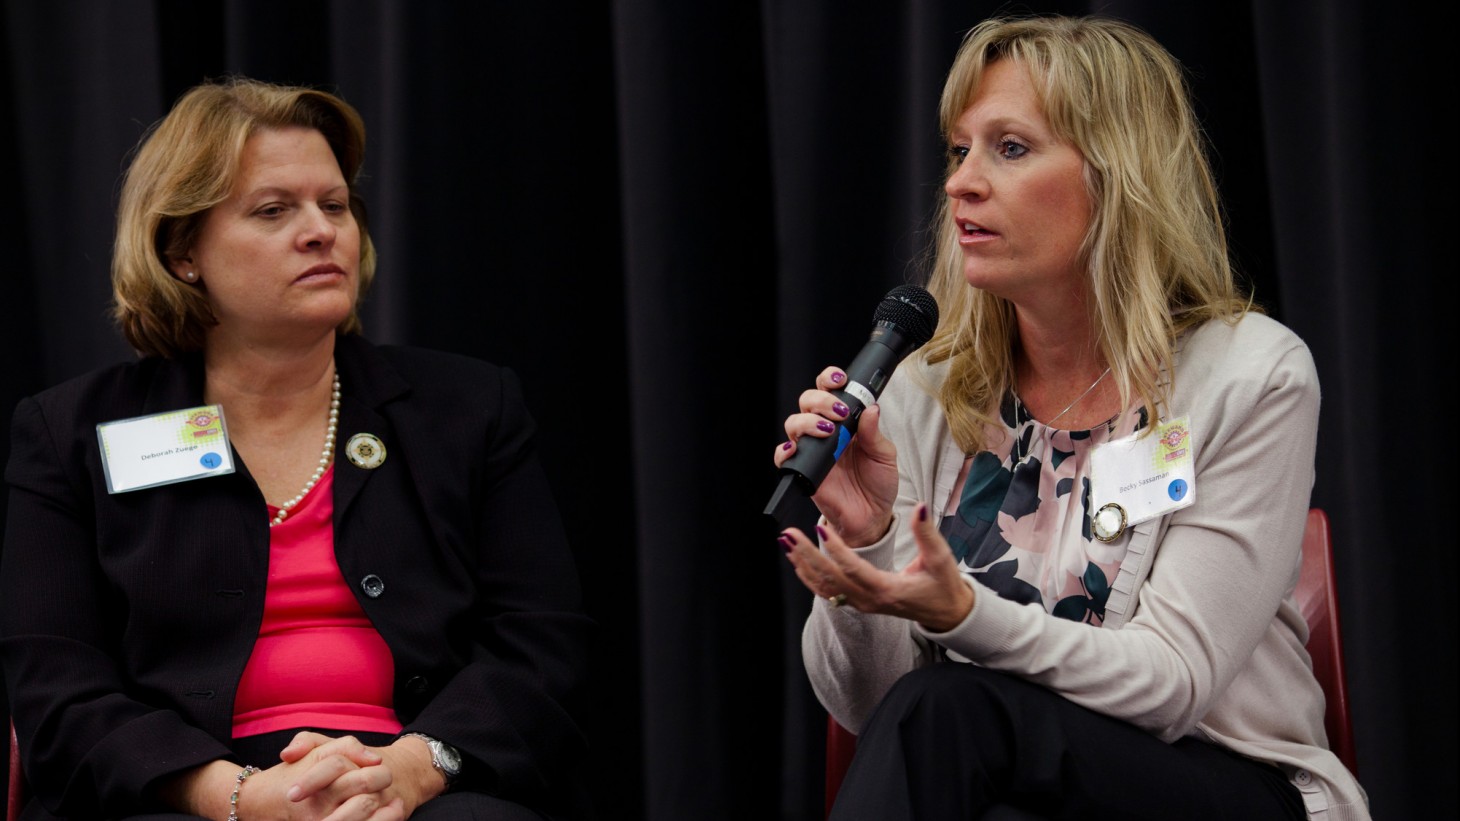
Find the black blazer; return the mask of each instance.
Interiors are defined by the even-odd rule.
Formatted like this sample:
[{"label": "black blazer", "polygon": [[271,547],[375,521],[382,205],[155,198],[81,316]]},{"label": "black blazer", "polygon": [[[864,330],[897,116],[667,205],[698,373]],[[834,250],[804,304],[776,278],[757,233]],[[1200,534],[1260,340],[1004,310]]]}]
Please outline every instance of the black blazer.
[{"label": "black blazer", "polygon": [[[8,520],[0,566],[0,653],[31,790],[53,813],[91,818],[131,811],[159,777],[229,755],[234,693],[261,624],[267,575],[269,529],[264,500],[235,451],[237,473],[114,495],[107,494],[96,434],[97,423],[203,404],[201,358],[175,360],[149,358],[83,376],[21,402],[14,415]],[[339,337],[335,357],[342,384],[339,448],[357,431],[376,434],[388,449],[384,464],[370,471],[337,459],[334,482],[335,551],[342,574],[394,655],[396,712],[406,727],[452,742],[467,758],[463,785],[546,808],[585,742],[567,704],[586,667],[590,623],[581,610],[575,567],[531,439],[533,428],[512,372],[469,358],[405,348],[375,347],[357,337]]]}]

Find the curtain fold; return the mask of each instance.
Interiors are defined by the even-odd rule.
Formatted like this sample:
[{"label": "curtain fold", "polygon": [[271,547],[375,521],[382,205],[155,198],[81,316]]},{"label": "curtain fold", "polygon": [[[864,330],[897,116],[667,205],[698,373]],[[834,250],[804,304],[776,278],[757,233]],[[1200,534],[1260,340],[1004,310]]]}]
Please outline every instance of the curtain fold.
[{"label": "curtain fold", "polygon": [[774,533],[752,514],[771,473],[756,432],[774,412],[776,284],[760,17],[749,4],[687,4],[669,0],[634,0],[614,6],[629,351],[641,617],[646,803],[648,818],[730,819],[764,817],[778,777],[781,661]]},{"label": "curtain fold", "polygon": [[[1438,807],[1455,807],[1455,788],[1428,785],[1395,790],[1420,764],[1417,751],[1454,750],[1455,715],[1435,705],[1454,703],[1456,656],[1453,617],[1417,590],[1418,578],[1454,578],[1453,536],[1437,511],[1446,509],[1430,462],[1410,446],[1386,445],[1389,436],[1419,444],[1439,425],[1438,375],[1454,370],[1441,365],[1433,338],[1443,327],[1435,287],[1455,268],[1443,246],[1458,209],[1451,195],[1456,165],[1426,149],[1450,130],[1445,106],[1434,105],[1426,82],[1455,73],[1404,9],[1302,2],[1290,4],[1255,4],[1257,59],[1260,74],[1278,267],[1289,298],[1283,303],[1290,324],[1312,347],[1324,390],[1314,502],[1330,510],[1336,536],[1335,557],[1360,773],[1380,813],[1397,817],[1441,817]],[[1413,157],[1394,156],[1396,134],[1413,135],[1422,149]]]}]

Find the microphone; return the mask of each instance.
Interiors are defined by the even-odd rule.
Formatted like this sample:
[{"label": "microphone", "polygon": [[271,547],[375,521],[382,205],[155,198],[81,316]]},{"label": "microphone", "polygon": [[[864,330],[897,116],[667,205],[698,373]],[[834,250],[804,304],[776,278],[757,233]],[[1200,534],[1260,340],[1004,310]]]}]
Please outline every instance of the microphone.
[{"label": "microphone", "polygon": [[782,476],[764,512],[785,527],[795,498],[809,499],[829,472],[856,430],[862,412],[877,401],[897,365],[909,354],[930,340],[938,323],[938,307],[932,296],[924,289],[913,285],[903,285],[894,288],[884,296],[873,314],[874,325],[868,341],[846,369],[847,385],[831,393],[850,409],[850,415],[838,424],[836,435],[824,438],[804,436],[797,441],[797,452],[780,467]]}]

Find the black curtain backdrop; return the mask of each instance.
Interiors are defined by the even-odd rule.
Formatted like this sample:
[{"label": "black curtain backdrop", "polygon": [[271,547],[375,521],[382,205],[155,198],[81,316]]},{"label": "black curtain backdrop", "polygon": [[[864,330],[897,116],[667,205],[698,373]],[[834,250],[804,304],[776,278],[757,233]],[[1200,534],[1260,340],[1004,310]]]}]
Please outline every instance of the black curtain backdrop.
[{"label": "black curtain backdrop", "polygon": [[1224,193],[1235,254],[1259,301],[1310,343],[1325,389],[1315,501],[1332,515],[1360,774],[1379,818],[1456,817],[1456,719],[1455,540],[1441,524],[1444,453],[1437,406],[1453,375],[1440,308],[1456,265],[1441,243],[1458,221],[1449,109],[1454,103],[1447,16],[1354,0],[1186,4],[1148,0],[1020,6],[941,0],[869,5],[800,0],[700,4],[668,0],[446,3],[381,0],[56,0],[4,0],[0,14],[0,238],[8,258],[0,277],[0,423],[23,395],[131,355],[106,318],[114,200],[130,148],[186,87],[231,73],[334,90],[361,110],[370,132],[363,187],[382,264],[363,313],[372,339],[459,351],[511,366],[521,373],[600,633],[585,718],[594,755],[588,772],[603,819],[819,819],[825,718],[801,670],[798,633],[811,599],[786,568],[761,511],[775,482],[769,457],[797,395],[823,365],[846,360],[866,340],[873,305],[889,287],[918,279],[943,165],[934,112],[943,76],[964,30],[996,11],[1104,12],[1145,26],[1188,66]]}]

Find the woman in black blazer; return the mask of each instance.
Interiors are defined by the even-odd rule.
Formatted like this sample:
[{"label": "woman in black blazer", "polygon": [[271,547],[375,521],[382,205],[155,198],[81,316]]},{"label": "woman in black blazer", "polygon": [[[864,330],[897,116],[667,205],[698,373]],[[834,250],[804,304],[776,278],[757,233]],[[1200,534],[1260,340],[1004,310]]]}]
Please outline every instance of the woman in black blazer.
[{"label": "woman in black blazer", "polygon": [[[569,706],[586,662],[589,621],[581,612],[575,568],[532,443],[534,430],[511,372],[466,357],[372,345],[359,336],[356,302],[373,275],[374,253],[353,186],[363,156],[364,128],[352,107],[322,92],[238,80],[194,88],[152,132],[136,154],[123,189],[113,273],[119,323],[142,359],[73,380],[20,403],[14,417],[7,532],[0,569],[0,653],[33,799],[25,818],[314,818],[343,819],[575,817],[586,805],[569,774],[585,745]],[[359,727],[337,716],[258,733],[240,734],[240,681],[249,700],[278,689],[258,656],[261,629],[311,630],[310,622],[276,604],[295,542],[308,536],[337,571],[325,583],[371,649],[362,662],[329,638],[315,668],[289,674],[328,683],[337,657],[347,684],[374,676],[381,684]],[[187,410],[182,428],[214,446],[155,445],[157,415]],[[317,713],[286,700],[261,712],[278,721]],[[150,417],[141,427],[107,424]]]}]

